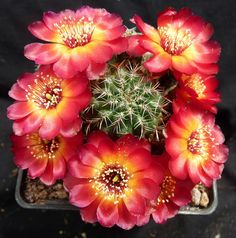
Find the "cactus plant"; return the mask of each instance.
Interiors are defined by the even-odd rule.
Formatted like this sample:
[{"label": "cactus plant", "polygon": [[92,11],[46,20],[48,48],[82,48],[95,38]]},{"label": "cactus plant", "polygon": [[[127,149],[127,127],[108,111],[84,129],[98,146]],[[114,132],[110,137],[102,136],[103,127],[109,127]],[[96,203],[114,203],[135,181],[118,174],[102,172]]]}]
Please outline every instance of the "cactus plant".
[{"label": "cactus plant", "polygon": [[84,118],[87,123],[87,130],[92,126],[118,136],[130,133],[138,136],[147,138],[154,137],[158,140],[159,134],[162,130],[165,119],[168,115],[165,109],[169,101],[164,96],[163,90],[160,86],[158,81],[151,81],[148,74],[141,65],[141,59],[137,59],[127,58],[120,63],[118,58],[115,58],[108,66],[106,73],[101,79],[92,84],[93,99],[92,102],[84,114]]}]

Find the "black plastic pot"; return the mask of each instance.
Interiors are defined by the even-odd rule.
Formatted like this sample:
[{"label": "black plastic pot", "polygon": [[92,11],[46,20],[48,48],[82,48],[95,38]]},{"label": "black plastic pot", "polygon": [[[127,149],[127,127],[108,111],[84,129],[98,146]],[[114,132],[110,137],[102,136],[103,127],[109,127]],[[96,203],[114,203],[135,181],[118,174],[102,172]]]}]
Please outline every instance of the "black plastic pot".
[{"label": "black plastic pot", "polygon": [[[78,210],[78,208],[72,205],[67,201],[59,200],[52,200],[46,201],[42,204],[30,203],[28,202],[24,199],[22,189],[23,191],[23,181],[26,175],[25,171],[19,170],[18,173],[16,187],[15,194],[15,198],[17,202],[21,207],[29,209],[42,209],[63,210]],[[216,182],[214,182],[211,190],[209,195],[210,199],[210,203],[208,207],[206,208],[202,208],[187,206],[182,207],[179,212],[179,214],[190,215],[208,215],[214,212],[218,204],[217,186]]]}]

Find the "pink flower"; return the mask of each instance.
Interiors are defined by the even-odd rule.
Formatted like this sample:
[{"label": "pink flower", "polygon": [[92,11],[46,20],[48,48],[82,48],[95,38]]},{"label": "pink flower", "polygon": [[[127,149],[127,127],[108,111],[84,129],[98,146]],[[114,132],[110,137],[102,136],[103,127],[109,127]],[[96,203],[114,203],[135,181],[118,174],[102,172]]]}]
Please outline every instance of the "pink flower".
[{"label": "pink flower", "polygon": [[123,53],[127,47],[127,40],[122,36],[126,29],[122,24],[122,19],[114,14],[111,14],[104,9],[95,9],[87,6],[79,9],[77,11],[67,10],[58,13],[50,12],[46,12],[43,17],[43,21],[39,21],[32,23],[29,27],[30,32],[39,39],[49,42],[45,44],[39,43],[34,43],[30,44],[25,47],[25,56],[29,59],[34,60],[37,64],[41,64],[45,65],[49,64],[53,64],[53,69],[58,76],[64,78],[70,78],[76,75],[77,72],[87,71],[88,75],[93,78],[105,71],[105,63],[112,58],[113,55]]},{"label": "pink flower", "polygon": [[111,227],[115,224],[124,229],[130,229],[136,224],[140,225],[147,222],[145,215],[148,209],[148,200],[152,199],[156,199],[160,192],[159,185],[163,177],[163,172],[160,166],[154,164],[150,151],[150,144],[143,139],[139,140],[131,135],[124,136],[114,142],[103,132],[93,132],[88,139],[88,143],[80,147],[79,154],[69,161],[69,174],[64,180],[64,184],[70,195],[70,202],[74,205],[80,208],[82,219],[87,222],[98,222],[104,226]]},{"label": "pink flower", "polygon": [[212,114],[188,108],[180,110],[177,114],[173,114],[168,123],[167,128],[166,150],[170,156],[169,169],[174,176],[180,179],[185,179],[188,177],[196,184],[201,182],[207,186],[211,186],[213,180],[221,178],[221,174],[228,155],[228,149],[224,144],[224,136],[220,130],[219,126],[215,125],[215,119]]},{"label": "pink flower", "polygon": [[174,217],[178,212],[181,207],[187,205],[191,200],[191,191],[193,187],[193,183],[188,180],[180,180],[173,176],[168,168],[169,156],[166,152],[161,156],[156,157],[158,163],[162,165],[164,169],[164,178],[161,184],[161,192],[159,196],[156,201],[152,201],[152,217],[156,223],[164,223],[170,218]]},{"label": "pink flower", "polygon": [[151,72],[161,72],[169,69],[173,69],[183,73],[190,74],[197,72],[208,74],[215,74],[218,70],[217,62],[221,51],[221,49],[218,43],[214,41],[209,41],[213,33],[213,30],[211,25],[198,16],[194,15],[190,9],[186,8],[181,9],[178,13],[174,8],[168,8],[160,14],[157,19],[157,29],[143,22],[139,16],[135,15],[132,21],[135,22],[138,28],[143,34],[139,41],[141,46],[148,52],[152,53],[153,56],[143,64]]},{"label": "pink flower", "polygon": [[32,74],[30,73],[26,73],[19,78],[16,84],[14,84],[9,92],[9,96],[16,100],[18,100],[8,108],[8,117],[14,121],[13,128],[15,134],[19,136],[39,130],[39,135],[46,139],[52,139],[60,133],[65,136],[74,136],[81,128],[82,124],[82,120],[78,117],[78,113],[87,106],[91,98],[91,94],[88,88],[88,79],[83,74],[79,74],[72,78],[67,80],[63,80],[55,75],[50,66],[41,66],[38,71]]},{"label": "pink flower", "polygon": [[12,150],[15,156],[14,159],[15,164],[22,169],[28,169],[28,173],[29,177],[33,178],[39,178],[44,184],[49,185],[54,184],[57,179],[63,179],[66,173],[67,167],[67,161],[77,152],[77,148],[82,142],[82,133],[80,133],[74,137],[66,138],[62,136],[58,136],[50,140],[47,140],[40,137],[38,133],[32,133],[22,136],[11,135],[12,144]]}]

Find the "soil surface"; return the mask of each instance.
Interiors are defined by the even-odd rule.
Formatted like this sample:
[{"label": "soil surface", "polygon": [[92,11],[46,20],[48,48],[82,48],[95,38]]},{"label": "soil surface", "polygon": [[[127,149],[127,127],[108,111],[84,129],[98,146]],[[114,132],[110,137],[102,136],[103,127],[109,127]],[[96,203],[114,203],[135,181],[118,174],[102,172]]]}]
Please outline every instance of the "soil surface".
[{"label": "soil surface", "polygon": [[23,194],[26,201],[30,203],[38,203],[36,204],[44,203],[49,200],[68,200],[68,194],[64,189],[62,181],[59,181],[55,183],[55,184],[51,186],[47,186],[42,183],[41,183],[39,179],[35,179],[33,180],[26,177],[24,181]]}]

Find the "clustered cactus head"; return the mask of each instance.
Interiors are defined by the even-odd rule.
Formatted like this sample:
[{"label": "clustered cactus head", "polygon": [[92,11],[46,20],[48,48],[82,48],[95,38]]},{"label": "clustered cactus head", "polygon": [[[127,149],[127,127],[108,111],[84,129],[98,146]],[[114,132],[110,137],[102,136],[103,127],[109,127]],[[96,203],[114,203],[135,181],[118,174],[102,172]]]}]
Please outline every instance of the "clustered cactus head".
[{"label": "clustered cactus head", "polygon": [[169,114],[166,110],[166,108],[169,102],[164,96],[164,91],[156,80],[151,81],[149,78],[150,74],[143,68],[141,60],[127,57],[120,62],[117,56],[108,66],[106,73],[100,79],[92,84],[93,99],[89,106],[84,113],[84,118],[87,123],[87,129],[96,128],[107,132],[112,135],[122,136],[129,133],[140,137],[151,138],[155,137],[157,141],[164,128],[164,124]]},{"label": "clustered cactus head", "polygon": [[137,33],[133,30],[126,30],[121,18],[102,9],[96,9],[86,6],[74,11],[66,10],[59,13],[49,12],[45,13],[42,21],[38,21],[28,26],[31,33],[47,43],[33,43],[25,46],[25,56],[40,65],[34,73],[27,73],[20,77],[10,90],[9,95],[16,100],[8,109],[8,117],[14,121],[12,141],[15,163],[22,169],[27,169],[31,179],[38,178],[47,185],[51,185],[58,179],[63,179],[65,188],[70,193],[70,203],[80,208],[82,220],[92,223],[97,222],[106,227],[116,225],[124,229],[130,229],[136,225],[143,225],[149,221],[151,215],[157,223],[162,223],[177,214],[181,206],[187,205],[191,199],[191,188],[200,182],[209,188],[213,181],[220,178],[229,150],[224,144],[224,136],[215,122],[216,105],[220,100],[220,96],[216,89],[219,81],[214,77],[218,70],[217,63],[221,49],[218,43],[210,40],[213,30],[210,24],[194,14],[190,9],[184,8],[179,11],[169,7],[158,16],[156,28],[144,23],[138,15],[131,20],[142,33]]}]

